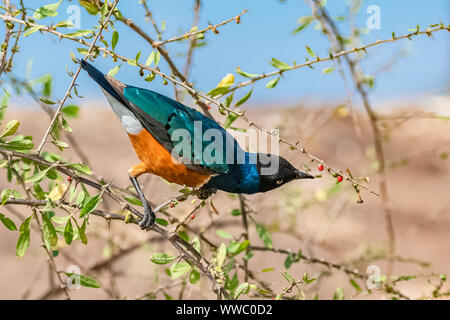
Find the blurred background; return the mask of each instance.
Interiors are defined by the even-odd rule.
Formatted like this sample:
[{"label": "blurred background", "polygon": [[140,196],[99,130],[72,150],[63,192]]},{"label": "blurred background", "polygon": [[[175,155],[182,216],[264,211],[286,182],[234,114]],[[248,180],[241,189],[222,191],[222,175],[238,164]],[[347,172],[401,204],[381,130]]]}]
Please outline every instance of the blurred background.
[{"label": "blurred background", "polygon": [[[433,38],[419,36],[369,48],[360,63],[364,73],[374,78],[373,86],[368,89],[370,101],[380,118],[387,169],[388,189],[396,238],[396,254],[393,275],[417,275],[417,279],[399,284],[399,289],[412,298],[429,296],[437,282],[423,275],[446,273],[450,270],[448,231],[450,227],[450,168],[447,158],[450,147],[449,34],[446,30],[433,33]],[[336,262],[365,273],[368,266],[375,265],[384,273],[387,265],[387,237],[380,198],[361,189],[363,203],[357,204],[358,197],[349,183],[338,184],[331,176],[325,175],[320,179],[290,183],[270,193],[247,196],[253,218],[270,232],[274,247]],[[280,136],[290,141],[298,141],[311,153],[326,161],[332,168],[349,169],[353,176],[366,179],[371,190],[378,190],[377,164],[370,123],[352,84],[347,89],[338,71],[323,75],[322,69],[334,65],[325,61],[313,69],[303,68],[284,73],[276,88],[265,88],[266,81],[256,82],[252,95],[243,108],[249,118],[267,128],[279,128]],[[294,59],[299,65],[307,56],[306,45],[322,58],[329,55],[329,42],[313,25],[295,34],[299,17],[311,15],[311,9],[305,1],[248,0],[202,1],[198,24],[199,28],[226,20],[247,9],[239,24],[232,22],[220,28],[218,34],[208,33],[194,52],[190,78],[197,89],[207,93],[228,73],[234,73],[237,67],[251,73],[271,72],[274,68],[268,63],[272,57],[292,65]],[[140,232],[135,226],[93,218],[88,229],[90,243],[86,246],[78,242],[65,251],[63,242],[57,261],[61,270],[75,264],[102,281],[102,289],[73,289],[73,298],[135,298],[152,291],[157,298],[214,299],[209,282],[202,279],[198,286],[186,285],[180,294],[180,286],[159,290],[170,281],[163,267],[150,263],[149,256],[155,252],[174,252],[173,248],[155,234]],[[31,135],[39,142],[50,120],[35,100],[24,91],[16,92],[10,81],[11,77],[24,80],[37,79],[48,74],[52,76],[50,97],[54,100],[63,97],[71,80],[66,70],[76,70],[69,51],[79,56],[75,42],[61,40],[50,34],[37,32],[22,40],[10,74],[2,76],[2,86],[12,93],[5,120],[16,119],[21,122],[20,133]],[[126,188],[129,184],[127,170],[138,161],[125,134],[100,91],[84,72],[77,79],[77,91],[83,98],[74,97],[68,104],[81,106],[77,118],[70,119],[74,139],[87,156],[94,174]],[[326,8],[344,35],[350,35],[350,26],[361,28],[360,43],[365,44],[405,34],[418,25],[423,29],[434,24],[449,22],[450,3],[446,0],[422,1],[416,0],[372,1],[328,1]],[[2,227],[0,249],[0,298],[62,298],[39,243],[38,235],[34,232],[27,255],[19,260],[15,255],[17,235]],[[298,262],[286,269],[285,254],[255,251],[248,267],[277,292],[281,292],[287,283],[279,273],[287,271],[298,279],[306,272],[320,279],[314,285],[305,289],[306,298],[332,299],[339,287],[347,298],[387,299],[386,292],[376,290],[369,296],[357,295],[346,274],[320,265]],[[216,232],[224,229],[236,239],[242,236],[241,217],[229,214],[240,207],[237,196],[219,193],[212,198],[219,215],[209,204],[196,213],[196,218],[189,222],[191,239],[200,233],[217,243],[229,241]],[[193,19],[193,1],[153,0],[147,2],[159,27],[163,29],[162,38],[168,39],[190,30]],[[133,58],[140,51],[143,62],[152,50],[148,44],[123,24],[115,23],[120,36],[115,52]],[[143,87],[174,97],[173,85],[163,85],[160,77],[149,83],[138,75],[138,68],[124,63],[115,78],[127,84]],[[157,205],[177,194],[180,188],[152,175],[140,178],[147,198]],[[72,13],[70,6],[80,6],[80,29],[89,29],[97,23],[98,16],[89,15],[76,1],[62,1],[58,17],[41,19],[39,24],[48,24],[68,19]],[[138,1],[121,1],[117,7],[145,31],[157,38]],[[282,145],[279,152],[298,167],[307,165],[315,175],[321,173],[306,158]],[[182,67],[186,59],[187,41],[165,44],[176,64]],[[27,208],[6,206],[0,209],[18,224],[29,214]],[[380,29],[367,29],[368,7],[375,5],[380,9]],[[181,218],[196,206],[188,201],[170,210],[171,215]],[[101,57],[95,60],[95,66],[106,73],[118,63]],[[79,155],[71,147],[62,154],[67,161],[81,162]],[[118,204],[105,199],[102,206],[113,212],[120,212]],[[253,225],[249,234],[252,244],[263,246]],[[0,172],[0,189],[11,187],[4,172]],[[40,6],[41,2],[24,0],[24,4],[30,11]],[[349,15],[350,7],[359,9],[352,22],[341,18]],[[118,253],[118,258],[104,266],[94,267]],[[167,63],[161,58],[160,71],[170,74]],[[219,121],[225,118],[212,106],[211,112]],[[232,126],[246,128],[246,123],[239,119]],[[191,107],[195,104],[185,95],[182,101]],[[48,143],[46,150],[58,153],[56,148]],[[242,98],[249,88],[235,94]],[[4,37],[4,24],[1,24],[0,37]],[[236,75],[236,82],[247,80]],[[111,30],[104,36],[109,42]],[[36,92],[44,89],[36,83]],[[348,94],[354,96],[350,105]],[[275,268],[267,273],[261,270]],[[446,283],[442,290],[449,291]]]}]

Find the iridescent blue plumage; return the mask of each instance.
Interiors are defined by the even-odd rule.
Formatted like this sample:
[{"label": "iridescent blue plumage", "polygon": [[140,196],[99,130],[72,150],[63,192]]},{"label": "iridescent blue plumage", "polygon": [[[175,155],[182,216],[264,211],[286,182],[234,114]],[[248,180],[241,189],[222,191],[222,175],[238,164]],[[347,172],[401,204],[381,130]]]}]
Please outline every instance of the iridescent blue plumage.
[{"label": "iridescent blue plumage", "polygon": [[[147,130],[167,150],[190,169],[211,176],[208,182],[201,187],[206,190],[221,190],[233,193],[252,193],[269,191],[295,179],[314,178],[310,175],[299,171],[283,158],[271,154],[277,161],[277,170],[270,174],[261,174],[261,169],[267,164],[261,164],[260,159],[261,154],[254,154],[243,151],[235,139],[223,128],[216,122],[197,111],[163,95],[146,89],[125,85],[118,81],[105,75],[85,61],[81,61],[81,65],[90,75],[114,101],[125,109],[125,117],[132,116],[131,124],[136,123]],[[190,136],[190,150],[176,149],[181,140],[174,139],[179,132],[186,133]]]}]

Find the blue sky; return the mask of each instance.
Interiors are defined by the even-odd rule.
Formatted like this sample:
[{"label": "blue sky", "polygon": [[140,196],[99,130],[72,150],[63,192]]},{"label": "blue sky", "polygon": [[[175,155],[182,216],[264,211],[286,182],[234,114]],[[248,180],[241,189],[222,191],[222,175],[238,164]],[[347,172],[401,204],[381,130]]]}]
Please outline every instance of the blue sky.
[{"label": "blue sky", "polygon": [[[208,32],[206,36],[208,44],[196,51],[190,80],[202,91],[207,91],[215,86],[226,73],[233,72],[239,65],[243,70],[253,73],[269,72],[274,68],[267,62],[273,57],[288,63],[304,61],[307,55],[305,45],[309,46],[320,56],[327,56],[327,40],[311,27],[295,35],[291,33],[299,17],[310,14],[310,8],[301,0],[289,0],[282,2],[275,0],[203,0],[199,26],[206,27],[209,21],[214,24],[234,16],[248,8],[248,13],[243,16],[240,24],[231,23],[220,28],[218,36]],[[396,61],[390,70],[379,75],[371,95],[374,101],[401,97],[410,98],[426,93],[437,94],[447,93],[449,81],[449,33],[444,30],[434,34],[434,40],[424,36],[417,37],[412,41],[404,40],[370,49],[363,65],[364,73],[372,74],[400,51],[407,48],[408,55]],[[339,100],[346,95],[338,72],[324,75],[320,71],[332,63],[317,64],[314,70],[307,68],[287,72],[274,90],[265,88],[266,81],[257,84],[249,104],[254,105],[281,104],[287,105],[310,99]],[[363,36],[364,43],[391,37],[392,32],[401,35],[418,24],[423,27],[440,22],[449,23],[450,2],[446,0],[423,1],[419,0],[366,0],[356,23],[365,27],[367,18],[366,8],[370,5],[378,5],[381,11],[381,28]],[[15,61],[14,74],[24,78],[27,62],[33,60],[32,78],[51,72],[54,77],[54,98],[62,98],[71,80],[66,73],[66,65],[73,71],[75,67],[70,58],[69,51],[76,51],[77,45],[70,41],[59,41],[54,35],[35,33],[21,41],[21,50]],[[163,19],[167,26],[163,38],[169,38],[189,29],[193,19],[192,15],[193,0],[150,0],[149,4],[159,25]],[[142,51],[141,61],[145,61],[152,48],[121,23],[115,23],[121,35],[115,52],[133,58],[138,51]],[[163,86],[159,78],[149,84],[138,76],[137,69],[124,63],[116,78],[128,84],[144,87],[173,96],[172,86]],[[152,26],[144,21],[144,12],[136,0],[122,0],[118,6],[124,15],[131,18],[148,33],[155,37]],[[80,94],[90,99],[103,99],[101,93],[89,78],[83,72],[78,80]],[[166,45],[179,68],[183,69],[184,57],[178,57],[186,51],[186,43]],[[346,1],[328,0],[327,7],[332,17],[346,13]],[[44,19],[41,23],[57,22],[69,18],[66,8],[79,2],[64,0],[57,17]],[[105,72],[116,65],[110,58],[99,57],[94,64]],[[97,18],[82,10],[81,29],[91,28]],[[45,3],[56,2],[51,0],[43,1],[25,0],[25,6],[34,9]],[[168,73],[168,68],[162,58],[160,65],[163,72]],[[249,89],[244,89],[237,97],[244,95]],[[340,22],[341,30],[345,30],[346,24]],[[110,41],[111,31],[104,35]],[[246,80],[238,75],[236,80]]]}]

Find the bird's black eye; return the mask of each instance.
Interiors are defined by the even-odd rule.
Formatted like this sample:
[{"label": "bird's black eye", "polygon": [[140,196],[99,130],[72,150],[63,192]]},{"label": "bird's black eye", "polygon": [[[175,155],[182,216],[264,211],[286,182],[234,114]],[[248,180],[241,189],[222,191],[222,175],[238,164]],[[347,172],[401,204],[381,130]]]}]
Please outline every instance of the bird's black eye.
[{"label": "bird's black eye", "polygon": [[283,183],[283,179],[280,179],[276,181],[276,184],[279,185]]}]

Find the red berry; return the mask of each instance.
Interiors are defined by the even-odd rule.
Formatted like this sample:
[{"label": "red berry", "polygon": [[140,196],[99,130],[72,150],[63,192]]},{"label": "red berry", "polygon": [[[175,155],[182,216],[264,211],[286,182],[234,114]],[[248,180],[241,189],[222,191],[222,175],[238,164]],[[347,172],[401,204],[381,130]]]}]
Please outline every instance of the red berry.
[{"label": "red berry", "polygon": [[193,214],[189,217],[192,219],[194,219],[196,217],[195,214]]},{"label": "red berry", "polygon": [[343,177],[339,175],[337,178],[338,183],[342,182],[343,181]]},{"label": "red berry", "polygon": [[211,105],[207,105],[207,109],[211,109]]},{"label": "red berry", "polygon": [[170,203],[169,206],[171,208],[175,207],[176,206],[172,203]]},{"label": "red berry", "polygon": [[325,170],[324,169],[324,168],[323,164],[319,164],[318,166],[318,170],[321,171]]},{"label": "red berry", "polygon": [[71,182],[72,180],[72,179],[69,175],[67,178],[67,181]]}]

